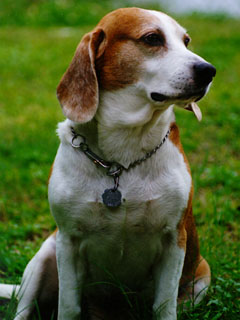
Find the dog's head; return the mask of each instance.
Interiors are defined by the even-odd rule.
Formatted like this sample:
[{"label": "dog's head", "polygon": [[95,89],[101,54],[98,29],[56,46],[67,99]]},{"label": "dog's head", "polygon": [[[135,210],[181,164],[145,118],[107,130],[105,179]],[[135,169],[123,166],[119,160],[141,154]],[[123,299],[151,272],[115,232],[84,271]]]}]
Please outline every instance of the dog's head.
[{"label": "dog's head", "polygon": [[[140,105],[144,105],[152,115],[155,110],[164,110],[174,103],[185,108],[191,109],[191,103],[200,99],[205,95],[216,72],[215,68],[199,56],[187,49],[190,38],[184,29],[174,20],[163,13],[135,8],[127,8],[114,11],[104,17],[93,31],[84,36],[77,49],[74,57],[68,69],[64,75],[57,89],[57,94],[65,115],[71,120],[83,123],[91,120],[96,113],[99,102],[99,92],[104,95],[107,91],[125,99],[127,94],[142,99]],[[131,108],[131,98],[127,97],[128,108]]]}]

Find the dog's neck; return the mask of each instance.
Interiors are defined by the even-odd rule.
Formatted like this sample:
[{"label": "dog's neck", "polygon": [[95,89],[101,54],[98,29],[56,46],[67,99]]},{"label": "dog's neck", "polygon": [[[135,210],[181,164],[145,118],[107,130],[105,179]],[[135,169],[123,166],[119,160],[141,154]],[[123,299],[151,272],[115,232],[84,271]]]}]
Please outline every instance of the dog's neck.
[{"label": "dog's neck", "polygon": [[165,109],[159,110],[142,99],[136,98],[126,104],[124,100],[118,95],[118,100],[114,99],[114,94],[108,94],[101,99],[97,114],[91,122],[83,125],[74,124],[75,130],[85,136],[88,144],[94,152],[108,161],[115,161],[127,167],[132,162],[143,156],[148,152],[152,150],[159,144],[166,134],[169,128],[171,123],[175,121],[175,117],[173,111],[173,106],[169,106]]}]

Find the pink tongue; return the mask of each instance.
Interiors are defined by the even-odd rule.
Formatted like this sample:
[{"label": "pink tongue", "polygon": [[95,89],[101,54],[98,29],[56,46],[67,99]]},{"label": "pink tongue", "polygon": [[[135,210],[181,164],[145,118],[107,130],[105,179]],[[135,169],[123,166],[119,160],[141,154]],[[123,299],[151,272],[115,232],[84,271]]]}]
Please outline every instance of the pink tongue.
[{"label": "pink tongue", "polygon": [[193,102],[189,104],[188,105],[185,109],[186,109],[193,112],[198,120],[199,121],[203,120],[202,119],[202,114],[200,109],[196,103],[194,102]]}]

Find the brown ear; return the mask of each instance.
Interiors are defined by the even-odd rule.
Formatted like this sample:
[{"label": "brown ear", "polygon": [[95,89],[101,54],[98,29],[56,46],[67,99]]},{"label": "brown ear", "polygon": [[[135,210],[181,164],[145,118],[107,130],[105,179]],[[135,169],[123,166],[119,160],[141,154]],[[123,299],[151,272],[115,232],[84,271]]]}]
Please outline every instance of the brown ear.
[{"label": "brown ear", "polygon": [[57,96],[62,107],[64,115],[71,120],[82,123],[90,121],[95,115],[98,105],[99,95],[98,84],[95,67],[95,60],[100,43],[104,40],[104,34],[103,30],[99,28],[99,29],[85,35],[76,50],[75,54],[71,63],[61,80],[57,88]]}]

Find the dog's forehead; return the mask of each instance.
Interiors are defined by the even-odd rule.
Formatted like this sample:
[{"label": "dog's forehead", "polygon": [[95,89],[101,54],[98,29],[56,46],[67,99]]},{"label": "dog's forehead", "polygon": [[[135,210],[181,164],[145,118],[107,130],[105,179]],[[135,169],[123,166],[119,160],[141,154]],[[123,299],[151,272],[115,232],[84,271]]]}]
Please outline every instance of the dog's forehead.
[{"label": "dog's forehead", "polygon": [[152,10],[148,10],[137,8],[126,8],[122,9],[119,9],[112,12],[107,15],[99,22],[98,26],[103,28],[109,37],[139,37],[146,32],[151,31],[155,29],[160,29],[167,35],[178,35],[180,36],[186,32],[176,21],[164,13]]},{"label": "dog's forehead", "polygon": [[185,29],[175,20],[169,16],[161,12],[157,11],[149,10],[149,13],[157,19],[158,19],[159,25],[163,30],[165,34],[179,35],[180,36],[186,33],[186,29]]}]

